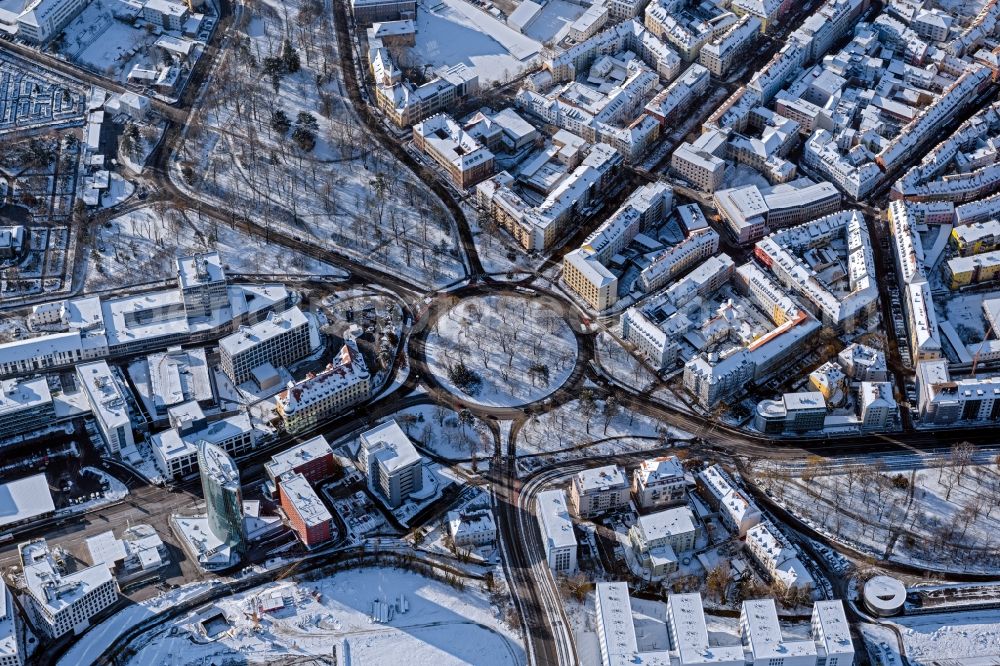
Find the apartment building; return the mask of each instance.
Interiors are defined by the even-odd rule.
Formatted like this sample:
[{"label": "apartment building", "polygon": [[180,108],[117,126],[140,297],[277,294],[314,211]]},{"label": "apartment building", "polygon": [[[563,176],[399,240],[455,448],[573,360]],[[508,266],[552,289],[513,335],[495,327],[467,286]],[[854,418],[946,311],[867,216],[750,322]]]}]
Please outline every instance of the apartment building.
[{"label": "apartment building", "polygon": [[398,127],[405,128],[438,112],[453,109],[469,98],[477,94],[479,90],[478,74],[463,63],[439,68],[431,80],[419,86],[415,86],[408,81],[402,80],[401,75],[392,63],[387,49],[375,48],[369,53],[373,57],[378,56],[384,63],[380,66],[389,72],[388,80],[377,80],[375,87],[375,103]]},{"label": "apartment building", "polygon": [[102,563],[68,573],[59,564],[43,538],[19,544],[18,548],[27,594],[23,597],[25,610],[33,625],[46,639],[53,640],[72,632],[77,636],[88,628],[93,617],[118,601],[118,586],[108,567]]},{"label": "apartment building", "polygon": [[641,230],[655,226],[665,219],[672,207],[673,196],[671,187],[663,183],[652,183],[637,189],[616,212],[589,235],[581,247],[568,253],[564,258],[562,280],[596,310],[601,311],[614,305],[618,296],[618,279],[605,265],[615,255],[623,251]]},{"label": "apartment building", "polygon": [[653,576],[663,576],[674,572],[678,569],[679,554],[693,549],[700,530],[695,520],[693,513],[686,505],[646,515],[640,516],[629,530],[630,541],[637,557]]},{"label": "apartment building", "polygon": [[843,368],[847,376],[857,381],[886,382],[888,378],[888,371],[884,352],[859,343],[853,343],[838,354],[838,361]]},{"label": "apartment building", "polygon": [[446,113],[439,113],[413,125],[413,142],[415,147],[429,156],[445,170],[454,186],[462,192],[494,174],[495,169],[493,153],[470,134],[465,131],[462,126]]},{"label": "apartment building", "polygon": [[377,490],[391,507],[399,507],[413,494],[423,489],[423,460],[407,436],[394,420],[390,420],[360,435],[359,463],[367,478],[370,488]]},{"label": "apartment building", "polygon": [[855,657],[855,652],[849,624],[846,618],[842,602],[838,600],[821,600],[814,603],[811,621],[811,630],[817,652],[817,666],[853,666]]},{"label": "apartment building", "polygon": [[734,263],[728,255],[720,254],[708,258],[679,280],[675,282],[662,293],[640,306],[633,306],[623,313],[620,320],[623,338],[630,343],[657,368],[668,369],[676,363],[678,356],[678,341],[691,326],[691,322],[680,311],[687,304],[698,297],[713,293],[729,280],[733,273]]},{"label": "apartment building", "polygon": [[326,419],[339,415],[349,408],[366,401],[371,397],[371,378],[362,355],[353,341],[347,341],[335,359],[320,373],[310,373],[298,382],[290,381],[286,389],[278,394],[276,400],[276,411],[282,417],[286,430],[293,432],[305,430]]},{"label": "apartment building", "polygon": [[0,380],[0,439],[34,430],[51,424],[56,418],[51,394],[44,376],[29,378]]},{"label": "apartment building", "polygon": [[814,581],[808,570],[802,563],[797,552],[785,536],[772,522],[764,520],[747,531],[745,542],[746,552],[757,565],[768,581],[774,583],[783,591],[810,592],[814,586]]},{"label": "apartment building", "polygon": [[699,53],[698,62],[716,77],[723,77],[746,55],[755,42],[760,33],[765,30],[764,23],[759,17],[747,13],[734,25],[726,32],[704,45]]},{"label": "apartment building", "polygon": [[324,545],[331,540],[335,531],[331,513],[313,489],[308,479],[302,474],[290,470],[280,476],[277,483],[280,505],[290,527],[297,535],[300,541],[309,549]]},{"label": "apartment building", "polygon": [[188,6],[171,0],[145,0],[142,11],[143,19],[152,25],[157,26],[165,30],[172,30],[177,31],[182,30],[189,16]]},{"label": "apartment building", "polygon": [[710,81],[710,68],[696,63],[689,66],[684,73],[672,82],[649,101],[644,108],[647,113],[654,118],[664,127],[671,126],[690,110],[690,106],[693,102],[707,91]]},{"label": "apartment building", "polygon": [[633,473],[631,492],[638,506],[643,509],[657,509],[683,503],[685,500],[687,484],[683,467],[676,456],[668,456],[644,461]]},{"label": "apartment building", "polygon": [[744,649],[750,653],[750,658],[746,663],[754,666],[816,666],[817,656],[816,646],[813,640],[804,640],[788,641],[782,635],[775,604],[772,599],[744,601],[741,608],[740,621],[740,634]]},{"label": "apartment building", "polygon": [[642,269],[637,283],[645,293],[652,293],[686,272],[715,255],[719,248],[720,237],[712,228],[693,229],[682,241],[656,254],[648,265]]},{"label": "apartment building", "polygon": [[705,192],[715,192],[722,185],[726,168],[726,163],[722,156],[724,154],[727,138],[722,132],[709,131],[704,133],[693,142],[684,142],[675,150],[671,157],[671,169],[695,187]]},{"label": "apartment building", "polygon": [[69,23],[79,15],[88,4],[90,0],[32,0],[26,4],[16,20],[18,37],[43,46],[59,34]]},{"label": "apartment building", "polygon": [[268,365],[279,367],[286,366],[306,356],[319,346],[319,334],[299,308],[295,307],[281,314],[270,314],[266,320],[253,325],[241,327],[239,331],[220,340],[219,345],[221,369],[235,386],[252,378],[254,369]]},{"label": "apartment building", "polygon": [[898,416],[898,406],[894,398],[892,384],[888,382],[876,382],[862,381],[859,386],[858,396],[859,400],[859,416],[861,420],[861,426],[864,431],[882,431]]},{"label": "apartment building", "polygon": [[1000,419],[1000,376],[979,376],[953,380],[950,376],[947,360],[941,359],[918,361],[916,369],[916,386],[918,394],[919,417],[923,423],[944,425],[962,421],[977,422],[994,422]]},{"label": "apartment building", "polygon": [[743,17],[749,16],[758,19],[759,27],[760,32],[766,32],[774,25],[776,21],[792,4],[792,0],[734,0],[729,7],[732,12]]},{"label": "apartment building", "polygon": [[678,666],[746,666],[743,646],[720,646],[711,644],[705,618],[701,595],[697,593],[688,594],[668,594],[667,599],[666,622],[672,645],[676,654]]},{"label": "apartment building", "polygon": [[760,523],[762,515],[758,508],[745,497],[736,487],[729,475],[717,465],[713,465],[696,474],[696,484],[699,492],[713,510],[717,511],[724,526],[742,538],[754,526]]},{"label": "apartment building", "polygon": [[571,574],[577,570],[577,550],[578,546],[570,516],[567,507],[565,491],[555,489],[541,492],[536,496],[536,514],[541,532],[547,563],[554,574]]},{"label": "apartment building", "polygon": [[629,500],[629,486],[624,471],[616,465],[608,465],[597,468],[583,470],[574,476],[570,488],[570,501],[574,514],[585,519],[627,507]]}]

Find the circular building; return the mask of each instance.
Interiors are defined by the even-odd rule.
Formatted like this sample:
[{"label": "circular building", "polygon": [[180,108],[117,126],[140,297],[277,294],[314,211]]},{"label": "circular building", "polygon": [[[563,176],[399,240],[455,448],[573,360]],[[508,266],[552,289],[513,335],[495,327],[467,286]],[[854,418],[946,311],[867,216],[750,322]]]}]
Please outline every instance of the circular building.
[{"label": "circular building", "polygon": [[867,610],[879,617],[888,617],[900,613],[906,600],[907,593],[904,584],[898,579],[884,575],[872,577],[863,587],[863,602]]}]

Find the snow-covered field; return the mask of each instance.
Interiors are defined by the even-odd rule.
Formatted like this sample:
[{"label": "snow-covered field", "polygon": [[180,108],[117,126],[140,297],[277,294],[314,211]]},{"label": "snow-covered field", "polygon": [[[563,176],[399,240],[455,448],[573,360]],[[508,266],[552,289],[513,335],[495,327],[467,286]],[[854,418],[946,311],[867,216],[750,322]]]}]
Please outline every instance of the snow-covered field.
[{"label": "snow-covered field", "polygon": [[532,65],[541,49],[541,43],[531,36],[521,34],[465,0],[426,0],[418,6],[416,46],[410,48],[407,57],[416,64],[439,66],[464,63],[478,73],[481,85],[510,80]]},{"label": "snow-covered field", "polygon": [[169,210],[162,214],[152,207],[143,207],[112,219],[96,233],[96,252],[89,257],[93,264],[88,274],[86,285],[89,290],[169,278],[176,274],[175,257],[180,253],[217,250],[230,273],[295,275],[321,275],[344,276],[343,271],[275,244],[270,244],[260,237],[252,237],[209,219],[200,222],[194,211]]},{"label": "snow-covered field", "polygon": [[[320,580],[290,579],[221,600],[200,613],[190,614],[135,643],[141,649],[127,662],[133,666],[195,666],[225,663],[267,663],[282,659],[337,655],[337,664],[406,664],[410,666],[442,666],[446,664],[506,665],[524,663],[525,655],[515,632],[498,620],[498,614],[473,582],[463,591],[415,573],[389,568],[368,568],[341,572]],[[199,633],[198,622],[221,611],[232,628],[213,641]],[[271,612],[258,613],[259,625],[255,627],[251,608],[258,599],[270,599],[273,592],[283,600],[284,608]],[[373,603],[377,600],[396,606],[390,621],[380,624],[372,619]],[[408,610],[404,613],[397,612],[401,596]]]},{"label": "snow-covered field", "polygon": [[399,411],[393,417],[409,436],[438,455],[451,460],[467,460],[475,454],[479,459],[487,458],[492,454],[493,439],[483,423],[474,417],[473,424],[460,425],[458,414],[453,410],[437,405],[419,405]]},{"label": "snow-covered field", "polygon": [[611,442],[608,448],[614,449],[622,447],[626,439],[633,447],[648,448],[665,444],[671,439],[687,440],[689,435],[681,431],[665,428],[653,418],[622,408],[612,407],[609,413],[604,400],[595,400],[593,405],[582,405],[580,400],[574,400],[544,414],[531,417],[519,432],[517,450],[519,456],[542,454],[574,449],[586,446],[586,454],[599,455],[600,442],[607,440]]},{"label": "snow-covered field", "polygon": [[[562,317],[541,298],[533,299],[501,295],[465,299],[437,319],[425,342],[428,368],[445,388],[466,400],[487,406],[517,406],[540,400],[553,392],[567,380],[576,365],[577,343],[572,330]],[[480,388],[471,394],[463,391],[449,375],[449,370],[461,364],[477,374],[481,380]]]},{"label": "snow-covered field", "polygon": [[[833,538],[859,550],[881,558],[889,551],[889,560],[946,571],[993,572],[1000,564],[1000,511],[996,508],[1000,495],[1000,472],[995,465],[968,465],[964,470],[939,457],[933,463],[946,466],[910,470],[895,466],[888,472],[883,460],[854,465],[847,469],[814,470],[812,479],[788,478],[779,472],[758,470],[756,477],[776,501]],[[911,499],[910,489],[911,477],[914,485]]]},{"label": "snow-covered field", "polygon": [[[985,610],[972,612],[919,615],[893,619],[902,636],[907,660],[911,666],[932,666],[938,663],[973,663],[962,660],[982,659],[982,664],[997,663],[986,659],[1000,659],[1000,610]],[[869,646],[869,652],[879,652],[884,666],[900,664],[897,637],[889,628],[862,624],[862,631]]]},{"label": "snow-covered field", "polygon": [[599,332],[596,341],[596,347],[599,365],[613,378],[622,384],[640,390],[644,389],[657,379],[637,358],[624,349],[613,336],[605,332]]},{"label": "snow-covered field", "polygon": [[[286,24],[307,9],[304,2],[267,0],[246,11],[247,48],[230,49],[206,97],[204,110],[188,131],[170,176],[191,195],[246,214],[260,224],[426,286],[448,284],[464,276],[465,269],[452,218],[428,189],[373,141],[351,110],[339,75],[323,64],[335,59],[336,39],[328,15],[322,12],[312,30],[303,32]],[[290,38],[300,60],[300,70],[269,77],[261,69],[265,58],[279,58],[285,38]],[[311,141],[295,139],[304,131],[311,133]],[[284,125],[275,114],[284,113]]]}]

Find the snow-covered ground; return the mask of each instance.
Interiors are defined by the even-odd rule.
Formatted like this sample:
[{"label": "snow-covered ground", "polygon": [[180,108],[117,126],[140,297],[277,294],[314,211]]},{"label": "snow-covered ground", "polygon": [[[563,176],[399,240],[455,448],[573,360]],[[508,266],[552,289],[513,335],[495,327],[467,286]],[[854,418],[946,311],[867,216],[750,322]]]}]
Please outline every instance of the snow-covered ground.
[{"label": "snow-covered ground", "polygon": [[613,336],[605,332],[600,332],[596,339],[596,349],[600,366],[613,378],[622,384],[642,391],[657,379],[636,357],[624,349]]},{"label": "snow-covered ground", "polygon": [[227,270],[232,273],[292,275],[345,276],[340,269],[277,245],[268,243],[262,238],[249,236],[209,219],[199,220],[196,212],[169,209],[162,214],[152,206],[131,211],[111,220],[96,232],[96,252],[91,255],[92,269],[88,273],[86,285],[88,289],[108,288],[172,277],[176,274],[175,258],[180,253],[217,250]]},{"label": "snow-covered ground", "polygon": [[[988,659],[1000,659],[1000,609],[968,612],[919,615],[896,618],[892,622],[899,630],[902,636],[907,660],[911,666],[932,666],[938,663],[972,663],[972,659],[983,659],[982,664],[997,663]],[[886,666],[903,663],[899,658],[898,641],[894,632],[887,627],[866,624],[861,627],[870,652],[874,652],[882,656],[882,662]]]},{"label": "snow-covered ground", "polygon": [[438,455],[451,460],[466,460],[475,455],[480,459],[487,458],[492,454],[493,438],[484,423],[474,418],[471,424],[462,425],[455,411],[440,405],[419,405],[396,412],[393,417],[410,437]]},{"label": "snow-covered ground", "polygon": [[[799,477],[789,478],[774,470],[756,473],[756,479],[769,490],[775,500],[829,536],[860,551],[883,557],[889,550],[889,560],[946,571],[993,572],[1000,564],[996,535],[1000,532],[1000,510],[996,509],[1000,492],[1000,472],[995,465],[968,465],[964,472],[957,466],[949,466],[948,458],[939,456],[926,463],[945,466],[910,470],[895,465],[888,472],[884,461],[869,460],[867,464],[855,464],[846,469],[813,470],[814,477],[807,481]],[[912,477],[914,486],[911,499],[909,486]]]},{"label": "snow-covered ground", "polygon": [[[453,220],[437,199],[415,176],[378,147],[352,112],[338,74],[325,65],[338,47],[328,14],[322,12],[313,29],[303,32],[289,24],[306,2],[267,0],[244,12],[248,19],[246,49],[231,48],[197,119],[187,133],[171,172],[173,181],[192,196],[244,214],[267,227],[426,286],[448,284],[464,276],[465,270]],[[280,57],[284,39],[291,38],[302,65],[298,72],[281,74],[276,81],[262,74],[260,63],[267,57]],[[304,148],[294,137],[304,129],[310,131],[315,145]],[[275,121],[278,111],[284,114],[286,126]]]},{"label": "snow-covered ground", "polygon": [[[586,449],[587,455],[595,455],[600,442],[607,440],[619,440],[612,443],[611,448],[620,447],[623,439],[631,440],[631,444],[644,448],[661,446],[671,439],[688,440],[688,434],[678,430],[665,428],[651,417],[622,408],[607,410],[605,400],[595,400],[592,406],[582,405],[579,399],[537,416],[532,416],[520,430],[517,445],[518,456],[548,453],[579,448],[592,443]],[[653,440],[636,438],[657,438]]]},{"label": "snow-covered ground", "polygon": [[[388,568],[368,568],[342,572],[318,580],[309,575],[268,585],[221,600],[199,613],[192,613],[135,643],[139,650],[128,662],[132,666],[194,666],[224,663],[262,663],[283,659],[337,655],[337,664],[406,664],[410,666],[442,666],[446,664],[506,665],[524,663],[525,654],[515,631],[506,627],[474,581],[461,590],[412,572]],[[213,641],[200,633],[197,623],[221,611],[232,628]],[[285,606],[278,611],[258,613],[259,623],[255,628],[252,607],[261,600],[270,600],[275,592]],[[377,600],[394,606],[390,620],[382,624],[373,620],[373,605]],[[401,604],[408,609],[404,614],[397,611]]]},{"label": "snow-covered ground", "polygon": [[[465,299],[437,319],[426,340],[427,361],[429,369],[445,388],[466,400],[487,406],[517,406],[540,400],[553,392],[567,380],[576,365],[577,345],[573,332],[564,319],[543,300],[501,295],[490,296]],[[481,385],[471,393],[462,390],[448,372],[461,363],[481,378]]]}]

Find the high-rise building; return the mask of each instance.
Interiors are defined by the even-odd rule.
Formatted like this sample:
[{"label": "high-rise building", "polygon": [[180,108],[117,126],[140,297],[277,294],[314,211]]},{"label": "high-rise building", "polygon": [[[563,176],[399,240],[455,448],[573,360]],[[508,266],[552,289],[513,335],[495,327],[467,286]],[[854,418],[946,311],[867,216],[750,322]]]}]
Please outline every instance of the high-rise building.
[{"label": "high-rise building", "polygon": [[212,533],[230,550],[230,558],[246,556],[247,542],[244,525],[244,511],[239,472],[232,458],[220,447],[203,441],[198,446],[198,461],[208,520],[208,526]]},{"label": "high-rise building", "polygon": [[10,590],[4,582],[0,579],[0,666],[22,666],[24,662],[24,647],[22,639],[21,621]]},{"label": "high-rise building", "polygon": [[421,491],[423,484],[423,469],[422,458],[404,432],[394,420],[390,420],[360,435],[359,461],[368,478],[370,487],[379,491],[391,506],[398,507],[413,493]]}]

